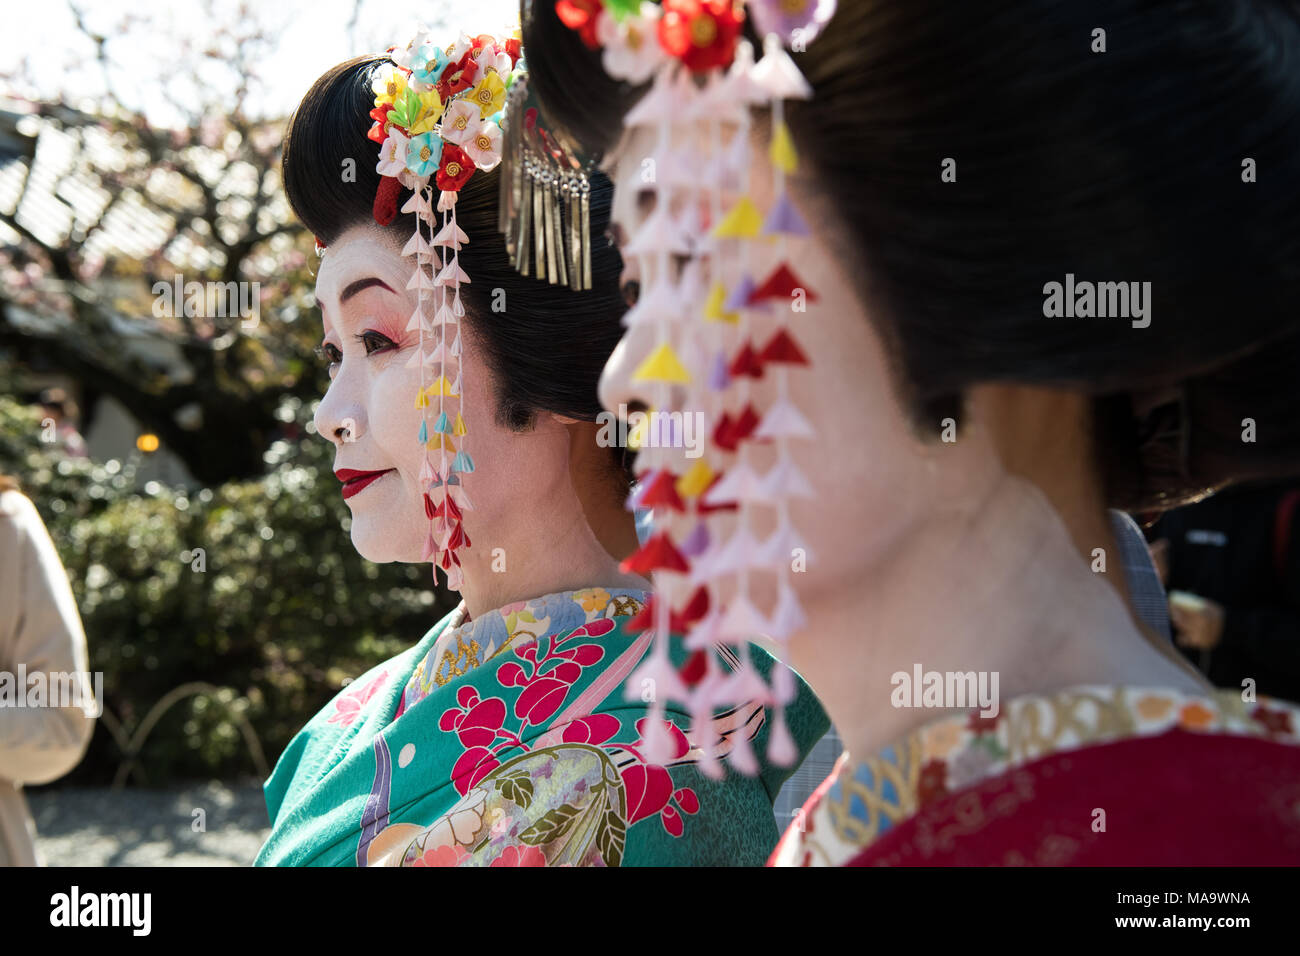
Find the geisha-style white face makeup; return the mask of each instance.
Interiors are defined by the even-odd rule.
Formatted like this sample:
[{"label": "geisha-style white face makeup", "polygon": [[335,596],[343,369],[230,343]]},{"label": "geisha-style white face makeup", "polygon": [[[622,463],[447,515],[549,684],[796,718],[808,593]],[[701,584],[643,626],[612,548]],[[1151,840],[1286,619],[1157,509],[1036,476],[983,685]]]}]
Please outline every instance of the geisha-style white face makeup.
[{"label": "geisha-style white face makeup", "polygon": [[[413,267],[390,232],[369,224],[351,228],[330,245],[322,259],[315,288],[323,319],[323,349],[331,363],[331,384],[314,417],[320,435],[335,444],[334,470],[369,473],[340,489],[352,514],[351,537],[358,552],[370,561],[419,563],[428,525],[419,473],[426,451],[418,439],[422,410],[415,405],[420,386],[420,367],[406,364],[419,345],[418,331],[403,331],[416,305],[416,292],[405,289]],[[464,512],[463,523],[471,544],[462,550],[465,601],[471,617],[509,602],[595,582],[619,586],[645,586],[643,579],[622,574],[591,528],[588,512],[605,528],[617,503],[609,494],[603,467],[607,449],[594,447],[595,424],[576,423],[550,412],[536,414],[532,426],[519,432],[498,423],[496,381],[475,331],[473,314],[462,320],[462,409],[476,470],[460,477],[472,507]],[[588,455],[574,449],[577,441],[592,442]],[[425,365],[426,381],[443,370]]]},{"label": "geisha-style white face makeup", "polygon": [[[314,416],[319,434],[336,445],[334,471],[347,478],[356,472],[381,473],[339,486],[352,513],[351,537],[360,555],[375,562],[419,562],[428,526],[419,474],[425,452],[418,438],[422,412],[414,403],[420,388],[420,368],[406,365],[419,344],[418,331],[403,331],[416,304],[416,292],[406,289],[412,264],[382,229],[364,225],[348,230],[328,249],[321,262],[316,289],[323,319],[323,348],[331,362],[331,385]],[[514,432],[495,423],[493,384],[469,321],[462,336],[464,397],[463,412],[478,469],[461,480],[473,507],[463,520],[474,549],[505,545],[502,516],[533,499],[530,489],[543,491],[567,475],[567,442],[561,426],[544,422],[531,432]],[[426,367],[426,379],[438,375],[442,369]]]},{"label": "geisha-style white face makeup", "polygon": [[319,434],[336,445],[333,471],[343,479],[356,472],[381,473],[378,478],[340,485],[352,515],[351,537],[361,556],[376,562],[418,561],[425,531],[421,486],[418,477],[423,448],[413,438],[419,429],[420,411],[413,402],[420,386],[418,368],[405,368],[418,334],[403,330],[413,306],[412,294],[405,289],[411,266],[376,228],[356,228],[344,234],[322,257],[315,290],[323,321],[323,349],[331,363],[331,383],[314,417]]},{"label": "geisha-style white face makeup", "polygon": [[[833,237],[826,235],[816,211],[804,206],[804,217],[813,227],[813,237],[799,242],[796,270],[818,297],[792,318],[790,328],[811,364],[790,374],[790,399],[815,427],[815,438],[794,443],[797,460],[813,489],[813,497],[791,499],[791,518],[809,557],[807,570],[791,577],[803,605],[859,583],[868,566],[908,522],[912,504],[926,487],[927,462],[933,454],[912,432],[893,389],[884,349],[848,279],[832,253]],[[634,381],[634,373],[658,343],[653,326],[635,326],[620,342],[605,366],[600,383],[600,400],[607,409],[655,404],[645,384]],[[639,200],[622,184],[635,181],[645,157],[656,155],[656,131],[641,127],[626,134],[607,170],[617,184],[612,216],[622,237],[632,237],[654,206]],[[774,198],[770,164],[765,161],[765,144],[756,139],[749,194],[759,209],[768,209]],[[750,463],[762,475],[776,461],[773,444],[753,444],[750,449]],[[755,341],[764,341],[778,327],[775,312],[751,314]],[[772,375],[752,382],[752,397],[759,408],[770,407],[775,395]],[[763,508],[755,511],[753,530],[761,538],[773,529]],[[761,276],[777,260],[755,262],[753,273]],[[801,202],[798,180],[790,182],[794,200]]]}]

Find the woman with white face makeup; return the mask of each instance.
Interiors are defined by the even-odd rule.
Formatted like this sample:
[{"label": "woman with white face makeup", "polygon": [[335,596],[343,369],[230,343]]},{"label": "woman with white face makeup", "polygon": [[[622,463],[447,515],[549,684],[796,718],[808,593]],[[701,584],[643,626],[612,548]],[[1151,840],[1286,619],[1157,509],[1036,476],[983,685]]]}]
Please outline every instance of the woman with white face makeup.
[{"label": "woman with white face makeup", "polygon": [[[490,154],[508,117],[499,115],[505,87],[522,81],[517,42],[465,37],[445,49],[424,36],[393,56],[362,56],[331,69],[312,86],[290,122],[282,167],[289,201],[324,249],[315,283],[331,384],[315,415],[316,428],[335,448],[334,470],[352,515],[352,543],[368,561],[436,562],[462,596],[462,604],[407,651],[355,680],[293,740],[265,788],[273,829],[257,860],[261,865],[761,865],[778,838],[771,798],[792,768],[764,762],[760,777],[708,776],[699,768],[701,749],[680,709],[658,722],[646,710],[655,689],[630,679],[650,643],[636,623],[650,604],[649,584],[634,565],[620,565],[637,547],[623,449],[600,441],[596,378],[619,333],[618,253],[607,241],[592,244],[590,288],[579,290],[518,274],[498,226],[499,173]],[[765,743],[770,727],[765,703],[759,700],[719,715],[708,730],[713,747]],[[800,683],[795,707],[797,747],[805,752],[828,724],[813,695]],[[597,172],[589,180],[592,235],[606,229],[611,184]],[[672,757],[664,767],[646,761],[645,740],[666,738]],[[413,143],[399,177],[389,152],[400,139]],[[477,142],[473,170],[452,144]],[[356,180],[338,174],[354,158]],[[681,665],[689,654],[678,642],[673,657]],[[441,288],[460,269],[459,285]]]},{"label": "woman with white face makeup", "polygon": [[[1300,473],[1300,317],[1300,156],[1289,145],[1300,139],[1300,17],[1283,3],[1007,3],[666,0],[629,12],[625,3],[523,2],[520,13],[534,90],[561,133],[595,155],[615,181],[614,227],[636,259],[644,315],[612,353],[599,385],[605,407],[651,405],[707,415],[714,440],[706,456],[713,473],[745,477],[704,501],[739,511],[670,518],[664,535],[709,539],[688,570],[731,610],[700,625],[736,635],[733,616],[776,638],[825,704],[847,750],[772,857],[774,865],[1275,863],[1300,859],[1300,823],[1281,796],[1300,785],[1300,710],[1290,704],[1212,688],[1134,614],[1106,508],[1165,509],[1246,477]],[[792,407],[816,436],[786,449]],[[763,542],[753,561],[736,560],[734,541]],[[681,314],[665,316],[659,302],[675,297]],[[685,594],[670,572],[654,582]],[[664,355],[680,361],[671,386]]]}]

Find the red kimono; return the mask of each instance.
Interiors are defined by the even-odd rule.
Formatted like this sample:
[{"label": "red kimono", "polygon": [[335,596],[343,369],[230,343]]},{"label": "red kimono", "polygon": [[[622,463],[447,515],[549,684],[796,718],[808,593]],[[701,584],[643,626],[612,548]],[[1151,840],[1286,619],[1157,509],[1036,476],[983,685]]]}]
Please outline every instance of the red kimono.
[{"label": "red kimono", "polygon": [[768,865],[1295,865],[1300,862],[1300,707],[1274,700],[1245,701],[1232,689],[1200,698],[1169,690],[1120,687],[1084,687],[1008,701],[995,718],[971,713],[940,718],[866,760],[854,763],[846,754],[787,831]]}]

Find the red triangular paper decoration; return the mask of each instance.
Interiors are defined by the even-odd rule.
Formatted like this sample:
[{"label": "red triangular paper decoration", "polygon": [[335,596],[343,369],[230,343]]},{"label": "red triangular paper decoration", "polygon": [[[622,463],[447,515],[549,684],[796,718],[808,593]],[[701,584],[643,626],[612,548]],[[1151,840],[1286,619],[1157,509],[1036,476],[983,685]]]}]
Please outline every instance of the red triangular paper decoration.
[{"label": "red triangular paper decoration", "polygon": [[[707,588],[700,586],[680,613],[669,611],[669,628],[674,633],[681,634],[688,630],[690,625],[704,616],[708,612],[709,598]],[[655,624],[656,600],[652,595],[638,613],[629,619],[624,626],[629,633],[638,633],[652,628]]]},{"label": "red triangular paper decoration", "polygon": [[656,570],[668,570],[686,573],[690,569],[686,560],[672,543],[664,531],[651,537],[637,552],[622,562],[621,569],[626,573],[646,574]]},{"label": "red triangular paper decoration", "polygon": [[790,299],[795,289],[803,289],[808,302],[818,302],[817,294],[801,280],[786,263],[782,262],[748,297],[747,304],[751,306],[768,299]]},{"label": "red triangular paper decoration", "polygon": [[779,329],[763,347],[759,354],[759,359],[764,363],[782,363],[808,365],[808,360],[791,335],[784,329]]},{"label": "red triangular paper decoration", "polygon": [[754,378],[760,378],[763,374],[763,369],[761,361],[753,349],[751,343],[747,341],[735,357],[729,367],[729,374],[733,377],[748,375]]},{"label": "red triangular paper decoration", "polygon": [[713,443],[718,447],[726,451],[735,452],[738,442],[733,434],[734,424],[728,413],[724,412],[720,417],[714,429],[712,436]]},{"label": "red triangular paper decoration", "polygon": [[688,687],[694,686],[707,674],[707,655],[705,650],[701,648],[692,653],[678,673],[681,680]]},{"label": "red triangular paper decoration", "polygon": [[655,475],[639,498],[639,505],[644,508],[665,507],[681,512],[685,512],[685,505],[675,488],[677,477],[669,469],[660,469]]},{"label": "red triangular paper decoration", "polygon": [[654,622],[653,612],[654,598],[650,597],[639,611],[625,622],[624,628],[627,633],[637,633],[642,632],[652,627]]},{"label": "red triangular paper decoration", "polygon": [[701,618],[709,611],[709,593],[706,587],[701,586],[697,588],[681,611],[679,616],[682,623],[682,631],[688,626]]},{"label": "red triangular paper decoration", "polygon": [[760,423],[761,419],[751,403],[747,403],[741,414],[734,420],[732,428],[732,435],[737,443],[742,440],[750,439],[753,433]]}]

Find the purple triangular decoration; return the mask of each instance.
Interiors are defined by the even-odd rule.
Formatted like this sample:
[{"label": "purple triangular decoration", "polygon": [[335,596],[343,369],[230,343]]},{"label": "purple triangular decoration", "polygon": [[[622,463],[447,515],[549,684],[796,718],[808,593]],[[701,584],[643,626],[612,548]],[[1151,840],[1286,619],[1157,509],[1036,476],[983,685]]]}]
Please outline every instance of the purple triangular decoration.
[{"label": "purple triangular decoration", "polygon": [[730,378],[725,353],[719,351],[715,356],[710,369],[709,382],[710,388],[715,391],[723,391],[729,386]]},{"label": "purple triangular decoration", "polygon": [[788,194],[783,192],[771,208],[762,228],[762,234],[767,235],[779,233],[796,236],[805,237],[810,236],[810,230],[806,222],[790,200]]},{"label": "purple triangular decoration", "polygon": [[710,541],[709,533],[705,522],[701,521],[695,527],[685,540],[678,546],[678,550],[687,557],[695,557],[702,553],[708,548]]},{"label": "purple triangular decoration", "polygon": [[737,312],[746,307],[749,297],[757,286],[749,273],[744,273],[723,304],[723,310],[727,312]]}]

